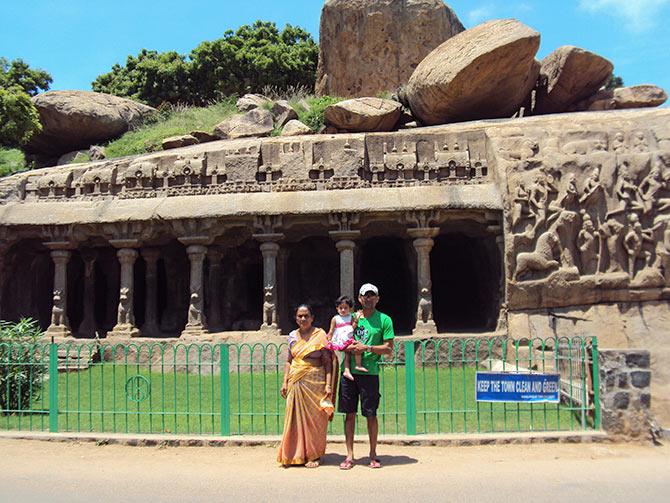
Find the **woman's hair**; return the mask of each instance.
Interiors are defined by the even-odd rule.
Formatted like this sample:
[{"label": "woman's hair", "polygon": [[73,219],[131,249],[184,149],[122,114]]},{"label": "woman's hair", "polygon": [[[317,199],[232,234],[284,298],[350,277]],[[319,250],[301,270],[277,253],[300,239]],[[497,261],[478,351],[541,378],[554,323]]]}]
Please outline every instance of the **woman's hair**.
[{"label": "woman's hair", "polygon": [[304,308],[308,310],[310,316],[314,317],[314,313],[313,310],[311,306],[305,303],[301,303],[303,304],[299,304],[295,309],[294,314],[298,315],[297,314],[297,311],[302,308]]},{"label": "woman's hair", "polygon": [[338,297],[335,302],[335,307],[338,307],[340,304],[345,303],[351,308],[355,307],[353,301],[349,296],[345,295],[341,295],[343,296]]}]

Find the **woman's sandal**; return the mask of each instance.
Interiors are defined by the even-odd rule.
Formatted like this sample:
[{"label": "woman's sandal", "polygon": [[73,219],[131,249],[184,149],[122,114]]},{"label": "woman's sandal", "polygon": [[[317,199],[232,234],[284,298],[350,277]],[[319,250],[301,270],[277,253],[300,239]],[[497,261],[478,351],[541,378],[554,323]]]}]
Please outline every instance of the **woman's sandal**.
[{"label": "woman's sandal", "polygon": [[339,468],[342,470],[349,470],[354,467],[354,463],[353,459],[347,458],[341,463],[340,462]]},{"label": "woman's sandal", "polygon": [[369,467],[374,469],[378,469],[381,468],[381,464],[379,460],[374,458],[371,458],[370,460]]},{"label": "woman's sandal", "polygon": [[316,460],[312,461],[306,462],[304,466],[307,468],[316,468],[320,466],[320,464],[319,460]]}]

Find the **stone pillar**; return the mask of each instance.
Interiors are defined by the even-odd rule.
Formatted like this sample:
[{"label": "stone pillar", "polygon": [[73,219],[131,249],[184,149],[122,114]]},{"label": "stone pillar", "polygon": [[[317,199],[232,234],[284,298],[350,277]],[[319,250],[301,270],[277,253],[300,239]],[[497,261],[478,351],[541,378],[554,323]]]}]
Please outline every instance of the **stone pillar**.
[{"label": "stone pillar", "polygon": [[354,239],[360,238],[360,231],[352,230],[346,231],[330,231],[329,235],[335,242],[336,249],[339,253],[340,263],[340,295],[346,295],[355,300],[354,293],[355,293],[354,282],[354,254],[355,244]]},{"label": "stone pillar", "polygon": [[130,239],[128,240],[111,240],[110,243],[116,248],[118,248],[117,253],[121,268],[120,273],[120,280],[119,301],[117,311],[117,324],[109,334],[108,332],[108,337],[136,337],[140,336],[140,330],[135,326],[134,307],[134,264],[138,255],[136,248],[140,243],[136,240]]},{"label": "stone pillar", "polygon": [[51,323],[46,332],[46,336],[63,337],[72,336],[67,315],[67,265],[71,257],[70,243],[62,243],[52,242],[45,245],[51,249],[50,255],[54,263],[53,301]]},{"label": "stone pillar", "polygon": [[84,263],[84,296],[83,300],[84,308],[84,316],[77,332],[83,337],[88,338],[94,338],[96,334],[95,311],[95,266],[97,254],[93,249],[81,250],[81,256]]},{"label": "stone pillar", "polygon": [[284,235],[277,233],[269,233],[267,234],[254,234],[253,237],[261,242],[260,249],[263,259],[263,294],[262,323],[260,329],[266,332],[279,334],[280,330],[277,321],[277,258],[280,247],[277,241],[283,239]]},{"label": "stone pillar", "polygon": [[208,286],[207,291],[208,295],[207,299],[208,311],[208,322],[211,329],[218,331],[222,329],[221,306],[221,300],[220,296],[221,288],[221,263],[223,256],[222,252],[215,249],[209,249],[207,255],[209,265]]},{"label": "stone pillar", "polygon": [[415,328],[412,334],[433,334],[437,333],[437,329],[433,319],[432,294],[432,283],[430,273],[430,252],[434,244],[433,238],[439,233],[439,228],[431,227],[408,229],[409,235],[414,238],[413,245],[416,251],[417,257],[417,287],[418,291],[417,318]]},{"label": "stone pillar", "polygon": [[157,265],[160,254],[160,250],[155,248],[142,248],[141,253],[146,265],[145,276],[146,283],[145,292],[146,297],[145,302],[145,320],[141,330],[144,335],[150,337],[156,337],[160,336],[160,330],[158,320],[158,304]]},{"label": "stone pillar", "polygon": [[188,315],[186,327],[182,333],[182,337],[198,337],[208,332],[204,308],[203,270],[205,257],[207,253],[207,247],[203,244],[209,241],[209,238],[192,237],[194,238],[179,238],[180,241],[187,246],[186,250],[190,263],[190,274],[189,278],[190,288]]}]

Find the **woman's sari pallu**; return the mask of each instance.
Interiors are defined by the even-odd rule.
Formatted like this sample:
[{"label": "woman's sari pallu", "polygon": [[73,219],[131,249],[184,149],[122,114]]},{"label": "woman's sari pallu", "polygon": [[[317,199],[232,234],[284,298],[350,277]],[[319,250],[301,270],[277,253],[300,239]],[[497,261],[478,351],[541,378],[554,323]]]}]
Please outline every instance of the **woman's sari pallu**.
[{"label": "woman's sari pallu", "polygon": [[[294,343],[289,336],[289,350],[292,356],[288,381],[285,418],[283,435],[277,459],[282,465],[300,465],[317,460],[325,454],[327,429],[330,416],[319,403],[326,396],[324,391],[326,375],[325,366],[315,366],[304,359],[307,355],[325,348],[328,341],[325,332],[316,328],[309,340],[304,341],[299,335]],[[334,374],[337,369],[333,368],[333,382],[335,379]]]}]

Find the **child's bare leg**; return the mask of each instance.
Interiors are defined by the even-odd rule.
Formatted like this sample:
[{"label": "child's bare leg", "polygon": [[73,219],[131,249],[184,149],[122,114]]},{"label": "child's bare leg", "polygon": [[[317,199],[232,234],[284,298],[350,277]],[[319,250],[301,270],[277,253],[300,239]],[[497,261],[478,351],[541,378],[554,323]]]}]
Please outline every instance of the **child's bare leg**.
[{"label": "child's bare leg", "polygon": [[350,362],[351,358],[349,352],[344,352],[344,365],[343,376],[348,379],[353,381],[354,379],[353,375],[351,374],[350,367]]},{"label": "child's bare leg", "polygon": [[367,368],[363,367],[362,364],[362,353],[357,353],[354,355],[355,363],[355,369],[358,371],[364,372],[368,372]]}]

